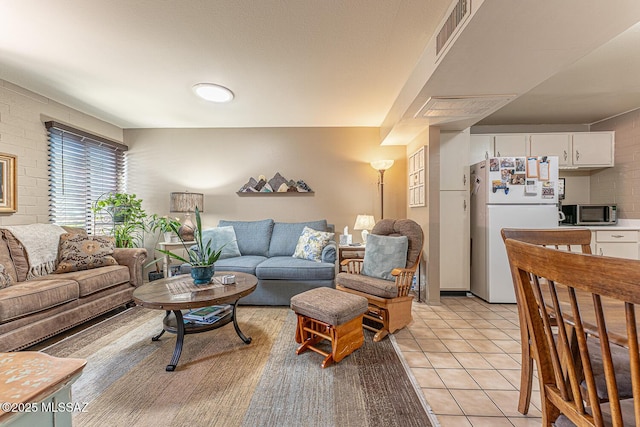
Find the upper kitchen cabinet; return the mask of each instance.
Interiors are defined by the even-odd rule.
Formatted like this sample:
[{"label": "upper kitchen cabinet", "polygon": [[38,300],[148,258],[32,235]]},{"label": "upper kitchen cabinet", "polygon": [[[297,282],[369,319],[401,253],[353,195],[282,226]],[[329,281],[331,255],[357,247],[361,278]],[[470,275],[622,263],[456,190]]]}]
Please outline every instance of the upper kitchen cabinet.
[{"label": "upper kitchen cabinet", "polygon": [[614,166],[614,132],[590,132],[586,133],[572,133],[572,162],[573,166],[582,167],[609,167]]},{"label": "upper kitchen cabinet", "polygon": [[567,133],[560,133],[558,134],[534,134],[530,135],[530,147],[529,154],[532,156],[557,156],[559,159],[559,166],[562,167],[571,166],[571,135]]},{"label": "upper kitchen cabinet", "polygon": [[614,132],[579,132],[575,133],[541,134],[530,134],[530,155],[535,156],[545,155],[558,156],[560,168],[598,168],[614,166]]},{"label": "upper kitchen cabinet", "polygon": [[482,161],[489,158],[493,156],[493,140],[494,136],[485,134],[472,134],[470,140],[470,151],[469,164],[472,165]]},{"label": "upper kitchen cabinet", "polygon": [[494,157],[521,157],[527,155],[527,134],[498,134],[494,136]]},{"label": "upper kitchen cabinet", "polygon": [[442,131],[440,135],[440,190],[445,191],[468,190],[469,186],[469,168],[470,134],[468,128],[466,131]]}]

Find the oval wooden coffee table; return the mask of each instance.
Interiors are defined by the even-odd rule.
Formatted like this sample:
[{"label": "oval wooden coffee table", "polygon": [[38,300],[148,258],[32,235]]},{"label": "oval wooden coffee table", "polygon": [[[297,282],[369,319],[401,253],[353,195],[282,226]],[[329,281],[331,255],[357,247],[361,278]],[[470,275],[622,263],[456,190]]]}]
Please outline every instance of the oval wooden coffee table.
[{"label": "oval wooden coffee table", "polygon": [[[151,339],[154,341],[158,341],[165,331],[177,334],[176,344],[170,364],[166,366],[166,371],[174,371],[180,358],[185,334],[204,332],[218,328],[232,322],[236,332],[245,344],[251,343],[251,338],[244,335],[238,325],[236,315],[237,302],[241,298],[253,292],[257,285],[257,279],[254,275],[236,272],[222,271],[215,274],[210,284],[202,285],[195,285],[192,278],[188,275],[177,276],[146,283],[137,288],[133,292],[133,299],[140,306],[152,309],[165,310],[166,314],[163,320],[163,330]],[[226,315],[220,320],[210,325],[206,325],[191,323],[185,324],[181,310],[200,308],[220,304],[229,304],[233,307],[231,312]],[[222,285],[220,277],[228,274],[236,275],[235,283],[230,285]]]}]

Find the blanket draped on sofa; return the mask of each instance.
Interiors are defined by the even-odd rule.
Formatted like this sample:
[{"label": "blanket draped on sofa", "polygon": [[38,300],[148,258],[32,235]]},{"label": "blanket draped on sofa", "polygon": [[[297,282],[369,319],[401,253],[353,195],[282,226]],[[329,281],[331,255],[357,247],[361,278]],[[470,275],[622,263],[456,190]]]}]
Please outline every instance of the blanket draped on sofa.
[{"label": "blanket draped on sofa", "polygon": [[1,226],[13,234],[16,239],[22,244],[27,255],[29,263],[29,270],[27,275],[27,279],[31,279],[53,273],[56,268],[56,264],[58,253],[59,240],[60,236],[66,232],[62,227],[51,224],[28,224],[30,225]]}]

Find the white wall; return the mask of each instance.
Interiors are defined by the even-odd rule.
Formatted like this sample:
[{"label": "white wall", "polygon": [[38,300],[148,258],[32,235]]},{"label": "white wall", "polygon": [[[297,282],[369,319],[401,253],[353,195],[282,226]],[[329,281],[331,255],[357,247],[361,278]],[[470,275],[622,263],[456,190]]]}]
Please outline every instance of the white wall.
[{"label": "white wall", "polygon": [[[125,130],[124,138],[130,149],[128,153],[128,190],[145,200],[143,204],[148,213],[169,214],[169,193],[175,191],[202,192],[205,196],[205,211],[202,217],[204,226],[214,227],[220,219],[249,220],[272,218],[277,221],[300,221],[324,219],[335,225],[337,233],[347,225],[355,241],[361,241],[360,232],[352,232],[356,214],[373,214],[376,220],[380,219],[380,200],[377,185],[378,174],[368,163],[374,159],[395,159],[395,165],[385,173],[384,213],[386,218],[400,218],[406,216],[406,158],[404,146],[379,147],[379,128],[244,128],[240,129],[145,129]],[[259,196],[240,196],[235,193],[252,177],[263,175],[269,180],[278,171],[287,179],[303,179],[316,193],[309,196],[275,195]]]},{"label": "white wall", "polygon": [[48,223],[48,206],[47,133],[44,125],[45,121],[54,120],[118,141],[122,141],[122,129],[65,106],[45,97],[29,91],[4,80],[0,80],[0,152],[17,155],[17,212],[12,214],[0,214],[0,225],[39,223]]}]

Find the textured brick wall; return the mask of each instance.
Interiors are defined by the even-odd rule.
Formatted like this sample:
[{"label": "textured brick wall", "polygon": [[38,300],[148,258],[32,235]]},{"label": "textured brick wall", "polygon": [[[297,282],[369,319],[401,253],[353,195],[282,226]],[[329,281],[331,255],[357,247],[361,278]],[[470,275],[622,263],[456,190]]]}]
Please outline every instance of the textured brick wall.
[{"label": "textured brick wall", "polygon": [[591,131],[608,130],[615,130],[615,167],[592,172],[590,186],[590,203],[614,203],[618,205],[619,218],[628,219],[640,219],[640,109],[631,112],[597,124],[591,127]]},{"label": "textured brick wall", "polygon": [[55,120],[102,135],[115,140],[122,141],[122,129],[101,121],[6,81],[0,80],[0,152],[17,155],[17,179],[18,211],[13,214],[0,214],[0,225],[36,223],[48,223],[48,182],[47,159],[47,133],[43,123],[48,120]]}]

